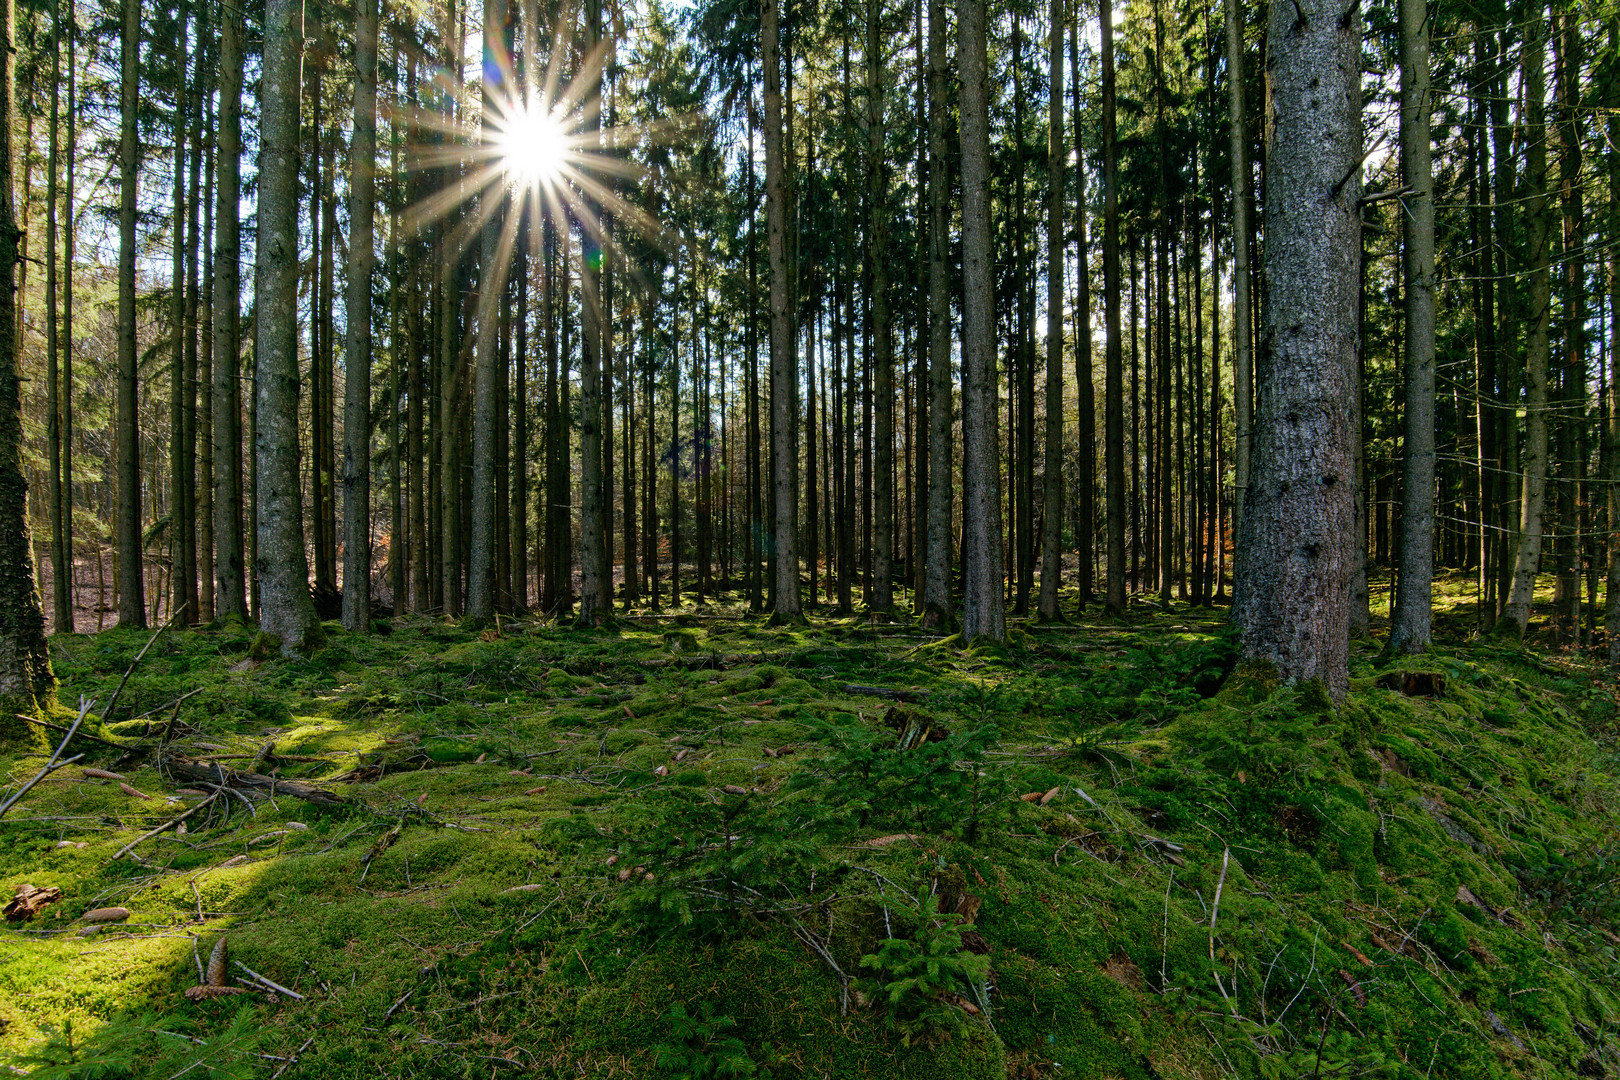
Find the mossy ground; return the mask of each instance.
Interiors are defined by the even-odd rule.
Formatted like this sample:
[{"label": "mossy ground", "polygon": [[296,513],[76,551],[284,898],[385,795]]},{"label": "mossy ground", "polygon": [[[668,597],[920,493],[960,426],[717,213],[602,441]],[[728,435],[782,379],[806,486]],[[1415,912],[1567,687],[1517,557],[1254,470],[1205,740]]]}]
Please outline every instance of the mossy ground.
[{"label": "mossy ground", "polygon": [[[1440,645],[1418,660],[1384,661],[1377,637],[1354,644],[1351,697],[1335,714],[1293,689],[1236,685],[1223,612],[1135,605],[1128,618],[1028,628],[1010,649],[965,653],[902,622],[877,626],[824,613],[782,628],[724,606],[622,621],[597,632],[518,621],[481,634],[437,619],[395,619],[384,636],[329,635],[309,659],[255,659],[248,627],[173,634],[147,654],[101,734],[130,743],[179,719],[176,747],[243,767],[271,740],[284,776],[326,781],[355,805],[335,812],[290,799],[209,811],[136,849],[144,863],[110,859],[121,846],[193,803],[139,756],[124,767],[145,801],[67,767],[36,787],[0,825],[0,890],[57,885],[64,901],[0,933],[0,1052],[25,1053],[69,1019],[93,1057],[100,1024],[141,1077],[227,1032],[255,1034],[189,1074],[268,1074],[313,1036],[290,1077],[750,1075],[835,1077],[1620,1076],[1620,903],[1615,866],[1620,824],[1615,682],[1577,656],[1467,641],[1467,585],[1443,582]],[[872,985],[856,984],[846,1012],[830,960],[852,977],[884,938],[919,937],[919,897],[947,887],[977,898],[975,928],[992,963],[988,1008],[942,1032],[910,1043]],[[147,635],[115,631],[52,641],[63,701],[108,697]],[[193,1003],[194,959],[227,932],[233,958],[304,995],[302,1002],[251,994]],[[690,833],[715,813],[729,896],[707,897]],[[988,746],[948,741],[902,752],[881,731],[913,730],[994,733]],[[1409,697],[1384,685],[1391,670],[1444,675],[1441,697]],[[81,938],[79,914],[114,903],[133,910],[127,923]],[[0,773],[20,782],[41,763],[37,747],[0,758]],[[919,691],[922,700],[896,707],[844,684]],[[927,752],[944,772],[892,771],[893,755]],[[826,772],[833,761],[861,761],[872,784]],[[673,1006],[729,1021],[682,1029]],[[85,763],[113,767],[121,755],[92,745]]]}]

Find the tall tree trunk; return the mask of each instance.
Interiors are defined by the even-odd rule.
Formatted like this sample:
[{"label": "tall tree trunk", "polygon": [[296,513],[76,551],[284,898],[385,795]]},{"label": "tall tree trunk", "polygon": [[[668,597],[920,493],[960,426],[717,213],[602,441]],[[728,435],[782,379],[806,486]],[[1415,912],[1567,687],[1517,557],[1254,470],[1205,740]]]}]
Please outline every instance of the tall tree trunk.
[{"label": "tall tree trunk", "polygon": [[297,279],[297,176],[300,48],[299,5],[295,0],[267,0],[261,102],[261,142],[259,166],[259,224],[256,269],[256,416],[255,453],[258,478],[257,573],[260,585],[262,631],[279,639],[284,656],[309,649],[320,634],[310,593],[299,492],[298,448]]},{"label": "tall tree trunk", "polygon": [[1266,273],[1270,289],[1251,482],[1239,543],[1234,613],[1244,658],[1273,666],[1284,681],[1321,680],[1337,701],[1348,689],[1348,589],[1354,552],[1350,406],[1357,341],[1356,304],[1359,256],[1362,137],[1360,83],[1361,29],[1359,16],[1331,0],[1301,0],[1301,4],[1271,6],[1266,214]]},{"label": "tall tree trunk", "polygon": [[802,616],[797,544],[797,370],[792,322],[789,310],[789,270],[787,254],[787,196],[784,163],[783,113],[779,0],[762,0],[767,224],[770,277],[769,286],[773,476],[775,516],[775,581],[773,618],[797,622]]},{"label": "tall tree trunk", "polygon": [[1107,614],[1123,616],[1126,606],[1126,483],[1123,372],[1123,344],[1120,314],[1122,288],[1119,248],[1117,97],[1111,0],[1100,0],[1102,91],[1101,137],[1104,202],[1103,270],[1106,344],[1104,401],[1107,540]]},{"label": "tall tree trunk", "polygon": [[1077,3],[1069,28],[1069,39],[1075,142],[1077,285],[1075,304],[1075,362],[1079,424],[1078,450],[1081,483],[1078,497],[1076,547],[1079,564],[1079,611],[1096,598],[1096,430],[1090,262],[1086,157],[1082,146],[1080,118],[1084,113],[1078,40],[1081,9]]},{"label": "tall tree trunk", "polygon": [[1248,195],[1250,177],[1247,159],[1243,93],[1243,15],[1239,0],[1226,0],[1225,9],[1227,48],[1229,153],[1232,172],[1231,205],[1233,247],[1234,373],[1235,438],[1234,443],[1235,475],[1232,516],[1235,529],[1240,529],[1250,477],[1252,429],[1252,336],[1250,316],[1250,289]]},{"label": "tall tree trunk", "polygon": [[[62,555],[68,577],[68,619],[55,621],[56,632],[73,632],[74,587],[73,510],[75,502],[73,484],[73,427],[74,405],[73,359],[74,349],[73,308],[75,245],[75,190],[77,151],[77,26],[74,0],[67,0],[67,112],[65,189],[63,198],[62,277],[62,363],[60,375],[62,390],[60,432],[62,490],[60,511]],[[102,618],[98,600],[97,619]]]},{"label": "tall tree trunk", "polygon": [[893,565],[895,530],[893,471],[895,387],[888,272],[888,222],[889,206],[886,161],[882,42],[883,0],[867,0],[866,48],[867,88],[867,129],[866,194],[869,219],[868,254],[871,278],[871,325],[874,407],[872,596],[871,610],[875,617],[886,617],[893,609]]},{"label": "tall tree trunk", "polygon": [[242,13],[236,5],[226,4],[221,7],[217,179],[214,250],[214,325],[212,375],[215,569],[215,611],[221,618],[247,620],[248,610],[244,578],[242,483],[242,450],[239,329],[240,258],[239,219],[241,139],[240,112],[243,68]]},{"label": "tall tree trunk", "polygon": [[[17,308],[11,302],[0,303],[0,694],[8,720],[0,724],[0,738],[26,739],[10,717],[19,712],[37,714],[49,708],[55,685],[44,632],[44,617],[35,583],[26,516],[27,484],[23,473],[20,356],[15,352]],[[15,66],[13,4],[0,4],[0,267],[4,267],[10,288],[19,262],[19,231],[14,210],[12,137]]]},{"label": "tall tree trunk", "polygon": [[171,274],[169,314],[172,336],[170,352],[169,447],[169,493],[170,607],[171,617],[183,614],[186,623],[196,622],[196,610],[188,603],[195,590],[186,588],[191,568],[187,565],[185,535],[194,528],[186,513],[190,493],[185,482],[184,408],[186,323],[185,318],[186,272],[185,249],[187,120],[188,116],[186,45],[189,35],[189,5],[182,2],[175,27],[174,54],[175,91],[173,112]]},{"label": "tall tree trunk", "polygon": [[60,377],[60,324],[58,300],[58,179],[60,167],[60,98],[63,25],[60,0],[52,6],[52,27],[51,94],[46,172],[46,274],[45,291],[46,335],[46,433],[50,537],[49,552],[52,568],[53,630],[58,633],[72,631],[72,580],[65,536],[67,523],[63,515],[64,487],[71,485],[71,476],[63,473],[62,403],[65,396]]},{"label": "tall tree trunk", "polygon": [[[611,614],[611,582],[605,551],[608,494],[604,481],[602,364],[605,322],[600,279],[602,236],[593,234],[594,224],[586,224],[581,234],[582,359],[580,392],[581,520],[581,586],[579,624],[595,627]],[[588,75],[588,85],[583,89],[588,148],[599,148],[602,9],[600,0],[590,0],[585,6],[584,73]],[[595,220],[598,210],[588,203],[584,218]]]},{"label": "tall tree trunk", "polygon": [[958,0],[958,66],[961,83],[960,111],[962,166],[963,325],[962,336],[964,465],[963,482],[965,582],[962,633],[966,641],[1002,642],[1006,639],[1005,608],[1003,603],[994,347],[995,322],[989,189],[989,99],[985,0]]},{"label": "tall tree trunk", "polygon": [[1518,542],[1511,589],[1498,630],[1509,637],[1522,637],[1529,620],[1541,554],[1548,456],[1548,378],[1551,322],[1550,239],[1554,209],[1547,192],[1545,40],[1541,31],[1543,10],[1538,6],[1526,20],[1521,73],[1524,88],[1525,146],[1525,215],[1529,272],[1525,359],[1526,397],[1526,434],[1522,460],[1523,475]]},{"label": "tall tree trunk", "polygon": [[[1062,475],[1063,441],[1062,367],[1064,331],[1063,309],[1065,245],[1063,217],[1065,158],[1063,87],[1064,0],[1050,0],[1048,51],[1047,250],[1047,316],[1041,548],[1041,578],[1036,613],[1043,622],[1058,618],[1057,596],[1060,577],[1060,540],[1064,491]],[[1083,459],[1091,436],[1086,407],[1090,385],[1089,357],[1080,352],[1080,335],[1076,339],[1077,390],[1081,401],[1079,440]],[[1087,546],[1082,543],[1079,570],[1081,603],[1084,604],[1088,571]],[[1084,218],[1083,200],[1077,204],[1076,223]],[[1090,475],[1082,470],[1082,491]],[[1078,277],[1086,277],[1083,262]],[[1090,524],[1082,521],[1082,536]]]},{"label": "tall tree trunk", "polygon": [[1560,202],[1563,222],[1564,303],[1559,456],[1563,482],[1559,486],[1559,519],[1561,538],[1556,561],[1555,612],[1561,640],[1579,645],[1581,572],[1586,546],[1587,407],[1585,340],[1587,282],[1583,249],[1586,244],[1582,171],[1581,30],[1575,17],[1567,12],[1555,15],[1553,25],[1557,79]]},{"label": "tall tree trunk", "polygon": [[[496,611],[496,447],[498,436],[497,368],[499,361],[499,305],[504,266],[499,265],[498,237],[501,230],[500,211],[508,195],[504,184],[488,184],[481,192],[480,263],[476,301],[472,415],[472,456],[467,615],[477,624],[491,621]],[[502,84],[502,28],[506,6],[505,0],[485,0],[483,14],[483,43],[484,69],[479,137],[488,150],[496,141],[495,118],[500,107]]]},{"label": "tall tree trunk", "polygon": [[[1608,274],[1609,298],[1609,366],[1608,437],[1610,441],[1608,464],[1608,515],[1610,532],[1606,589],[1606,633],[1610,667],[1620,668],[1620,244],[1610,248]],[[1620,153],[1614,148],[1620,148],[1620,16],[1613,16],[1609,22],[1606,76],[1600,81],[1607,87],[1603,100],[1608,110],[1607,133],[1610,149],[1607,157],[1608,189],[1608,213],[1611,236],[1620,236]]]},{"label": "tall tree trunk", "polygon": [[1409,194],[1404,198],[1403,228],[1404,364],[1406,372],[1401,551],[1396,602],[1391,623],[1390,649],[1394,652],[1421,653],[1431,645],[1432,585],[1435,557],[1435,402],[1434,211],[1430,132],[1429,15],[1426,0],[1400,0],[1401,131],[1401,179]]},{"label": "tall tree trunk", "polygon": [[[143,629],[146,625],[142,563],[142,537],[136,331],[137,327],[135,275],[137,194],[140,17],[140,0],[121,0],[120,87],[118,306],[118,354],[115,422],[117,470],[118,604],[119,625]],[[7,332],[6,341],[15,342],[15,334]]]},{"label": "tall tree trunk", "polygon": [[[946,128],[949,114],[946,8],[943,0],[928,0],[928,119],[929,365],[929,471],[927,562],[925,569],[923,627],[946,628],[953,622],[950,581],[954,469],[952,439],[953,417],[952,387],[951,248]],[[847,585],[847,576],[840,574],[841,594]],[[848,493],[843,500],[847,515]]]},{"label": "tall tree trunk", "polygon": [[[354,115],[351,147],[349,210],[350,233],[346,288],[345,402],[343,466],[344,512],[344,555],[342,625],[352,633],[369,629],[371,601],[370,486],[370,416],[372,352],[371,296],[374,244],[378,15],[375,0],[357,0],[356,19]],[[397,413],[397,399],[390,406]]]}]

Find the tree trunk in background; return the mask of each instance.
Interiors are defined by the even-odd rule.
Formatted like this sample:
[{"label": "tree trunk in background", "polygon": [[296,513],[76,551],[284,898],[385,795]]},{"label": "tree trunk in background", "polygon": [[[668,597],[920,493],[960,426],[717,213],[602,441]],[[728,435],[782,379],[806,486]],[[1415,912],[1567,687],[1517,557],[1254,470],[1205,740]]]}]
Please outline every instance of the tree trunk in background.
[{"label": "tree trunk in background", "polygon": [[52,27],[51,96],[46,173],[46,268],[45,299],[46,335],[46,435],[50,540],[49,546],[53,583],[53,630],[58,633],[72,631],[72,580],[67,542],[63,500],[64,487],[71,487],[71,475],[63,473],[62,403],[65,397],[60,376],[61,343],[58,298],[58,179],[60,168],[60,97],[63,24],[60,0],[52,6]]},{"label": "tree trunk in background", "polygon": [[[1608,514],[1609,518],[1608,569],[1606,591],[1606,623],[1609,664],[1620,669],[1620,244],[1611,248],[1609,258],[1609,400],[1608,404],[1609,472]],[[1611,148],[1620,146],[1620,16],[1615,16],[1609,23],[1607,77],[1601,81],[1606,86],[1605,103],[1608,109],[1608,138]],[[1608,179],[1610,236],[1620,236],[1620,152],[1608,154]]]},{"label": "tree trunk in background", "polygon": [[[933,629],[946,628],[953,622],[950,580],[952,545],[954,467],[952,441],[952,384],[951,247],[946,128],[950,108],[945,96],[949,79],[945,0],[928,0],[928,122],[929,364],[929,466],[927,564],[925,569],[923,627]],[[847,583],[847,575],[840,571],[841,590]],[[848,507],[850,496],[846,491],[843,504]]]},{"label": "tree trunk in background", "polygon": [[1250,472],[1252,428],[1252,336],[1250,316],[1250,287],[1248,198],[1249,174],[1243,100],[1243,15],[1238,0],[1225,0],[1229,96],[1229,151],[1232,173],[1231,204],[1234,263],[1233,270],[1234,348],[1235,477],[1232,514],[1234,531],[1240,530]]},{"label": "tree trunk in background", "polygon": [[186,584],[195,572],[187,557],[186,533],[194,533],[194,522],[187,510],[191,492],[186,484],[184,464],[188,455],[184,440],[186,334],[185,303],[186,294],[185,223],[187,201],[185,188],[187,129],[186,43],[189,36],[188,4],[181,3],[175,27],[174,58],[176,85],[173,113],[171,271],[169,315],[172,338],[170,345],[169,458],[169,481],[170,619],[182,614],[186,623],[195,623],[197,612],[190,602],[196,590]]},{"label": "tree trunk in background", "polygon": [[1548,429],[1547,406],[1551,311],[1549,246],[1554,209],[1547,193],[1547,166],[1545,116],[1545,37],[1540,31],[1544,10],[1538,6],[1526,20],[1523,65],[1526,164],[1524,205],[1529,273],[1525,365],[1526,391],[1526,433],[1522,459],[1523,478],[1518,543],[1510,592],[1498,630],[1511,637],[1522,637],[1528,625],[1541,553],[1548,456]]},{"label": "tree trunk in background", "polygon": [[1075,363],[1079,420],[1078,452],[1081,483],[1078,495],[1076,549],[1079,562],[1079,612],[1095,599],[1096,481],[1096,432],[1092,314],[1086,160],[1080,136],[1080,119],[1084,114],[1083,87],[1078,40],[1080,16],[1078,4],[1069,27],[1072,108],[1075,136],[1075,185],[1077,265],[1078,270],[1075,300]]},{"label": "tree trunk in background", "polygon": [[790,317],[787,245],[787,196],[784,169],[783,108],[781,76],[779,0],[762,0],[767,228],[768,233],[772,443],[775,520],[775,580],[773,618],[797,621],[802,615],[797,546],[797,372],[792,321]]},{"label": "tree trunk in background", "polygon": [[1119,248],[1119,230],[1116,78],[1111,0],[1100,0],[1102,87],[1101,137],[1104,198],[1103,260],[1106,352],[1105,361],[1105,453],[1107,537],[1107,614],[1121,616],[1126,610],[1126,559],[1125,555],[1126,487],[1123,374],[1123,347],[1120,313],[1122,287]]},{"label": "tree trunk in background", "polygon": [[1402,530],[1397,599],[1391,622],[1390,649],[1395,652],[1421,653],[1431,645],[1432,587],[1435,559],[1435,321],[1434,210],[1430,131],[1429,16],[1426,0],[1400,0],[1401,139],[1401,177],[1408,194],[1403,203],[1404,366],[1406,371]]},{"label": "tree trunk in background", "polygon": [[895,502],[893,482],[894,417],[894,369],[888,271],[890,258],[888,219],[890,211],[885,153],[885,126],[882,49],[883,0],[867,0],[866,50],[868,154],[866,164],[866,194],[869,219],[868,254],[871,278],[871,325],[874,409],[872,594],[870,607],[874,617],[886,618],[893,608],[893,562],[895,543]]},{"label": "tree trunk in background", "polygon": [[[606,550],[608,492],[604,480],[603,347],[607,322],[602,304],[601,275],[601,236],[592,232],[599,227],[599,207],[587,200],[581,239],[582,356],[581,379],[581,586],[579,624],[595,627],[612,613],[611,579]],[[602,9],[601,0],[591,0],[585,6],[584,68],[589,80],[583,91],[586,118],[586,151],[599,149]]]},{"label": "tree trunk in background", "polygon": [[1354,554],[1350,423],[1357,345],[1356,302],[1360,253],[1361,25],[1355,13],[1341,22],[1342,6],[1326,0],[1271,6],[1266,215],[1266,271],[1270,290],[1251,480],[1238,554],[1234,613],[1245,658],[1272,665],[1285,681],[1320,679],[1336,701],[1348,690],[1348,589]]},{"label": "tree trunk in background", "polygon": [[[1057,594],[1060,576],[1060,540],[1064,491],[1062,476],[1063,436],[1062,366],[1064,331],[1063,311],[1065,246],[1062,205],[1064,192],[1065,158],[1063,87],[1064,0],[1051,0],[1048,48],[1049,83],[1047,169],[1047,317],[1041,549],[1041,580],[1037,602],[1037,616],[1044,621],[1058,618]],[[1089,357],[1081,352],[1077,333],[1076,360],[1081,405],[1079,439],[1083,461],[1090,434],[1088,421]],[[1084,604],[1089,570],[1087,555],[1090,546],[1081,541],[1079,566],[1080,598]],[[1083,198],[1077,207],[1077,222],[1084,218]],[[1089,483],[1089,472],[1082,470],[1081,485]],[[1081,521],[1082,537],[1090,523]],[[1084,280],[1086,270],[1082,262],[1079,277]],[[1081,307],[1081,320],[1090,317]]]},{"label": "tree trunk in background", "polygon": [[119,626],[141,628],[146,626],[142,564],[142,537],[136,337],[137,324],[135,275],[137,200],[140,5],[139,0],[121,0],[120,78],[119,205],[117,390],[115,415],[117,488],[118,606]]},{"label": "tree trunk in background", "polygon": [[259,222],[256,267],[256,417],[255,452],[258,485],[257,560],[262,632],[279,638],[284,656],[307,650],[320,632],[311,598],[300,501],[298,454],[297,271],[297,187],[300,45],[298,0],[267,0],[261,102],[261,143],[259,165]]},{"label": "tree trunk in background", "polygon": [[[0,303],[0,699],[6,710],[0,723],[0,738],[15,734],[19,741],[33,736],[21,734],[11,717],[16,713],[37,714],[49,707],[55,686],[44,631],[44,617],[36,587],[27,522],[27,484],[23,473],[20,357],[15,351],[17,339],[17,307],[10,302]],[[0,267],[6,268],[9,294],[19,261],[18,243],[21,236],[14,210],[12,133],[15,68],[13,4],[0,4],[0,81]]]},{"label": "tree trunk in background", "polygon": [[[346,279],[345,399],[343,465],[344,511],[344,553],[342,626],[353,633],[369,629],[371,601],[370,486],[370,416],[372,356],[371,293],[374,247],[377,69],[377,0],[357,0],[356,22],[354,114],[351,153],[349,211],[351,228]],[[397,542],[391,540],[391,557],[398,558]],[[398,341],[390,343],[397,354]]]},{"label": "tree trunk in background", "polygon": [[[475,346],[473,378],[470,514],[467,615],[480,625],[492,619],[496,608],[496,514],[497,372],[499,345],[498,311],[504,267],[499,264],[498,239],[507,192],[504,184],[488,184],[481,192],[480,260],[475,313]],[[502,49],[502,27],[506,10],[505,0],[484,0],[482,102],[479,137],[487,150],[495,144],[497,135],[494,123],[501,98],[503,70],[499,59]]]},{"label": "tree trunk in background", "polygon": [[239,220],[241,137],[240,114],[243,64],[242,17],[241,9],[228,3],[221,8],[217,177],[214,261],[214,324],[212,378],[215,568],[215,612],[222,618],[248,619],[244,577],[242,502],[242,452],[239,326],[240,257]]},{"label": "tree trunk in background", "polygon": [[995,324],[989,185],[989,100],[985,0],[958,0],[958,68],[961,81],[960,115],[963,273],[964,290],[962,339],[964,464],[963,469],[964,558],[965,570],[962,633],[966,642],[1006,640],[1005,609],[1003,599],[994,340]]},{"label": "tree trunk in background", "polygon": [[77,152],[77,27],[74,0],[67,0],[67,55],[66,180],[63,201],[62,274],[62,362],[60,375],[62,390],[60,432],[62,486],[60,512],[63,559],[69,577],[67,619],[55,622],[55,632],[73,631],[73,509],[74,505],[73,472],[73,423],[74,407],[73,356],[74,352],[73,309],[75,242],[75,192]]}]

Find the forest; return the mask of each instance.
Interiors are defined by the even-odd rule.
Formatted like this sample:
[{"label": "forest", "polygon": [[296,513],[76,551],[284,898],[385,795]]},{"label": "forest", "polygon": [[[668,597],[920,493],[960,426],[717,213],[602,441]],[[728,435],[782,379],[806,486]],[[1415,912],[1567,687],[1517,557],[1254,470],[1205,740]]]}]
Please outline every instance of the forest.
[{"label": "forest", "polygon": [[38,1080],[120,1077],[1111,1077],[1607,1077],[1620,1066],[1620,7],[1612,0],[951,0],[160,0],[20,0],[0,7],[0,259],[14,281],[0,323],[0,1058]]}]

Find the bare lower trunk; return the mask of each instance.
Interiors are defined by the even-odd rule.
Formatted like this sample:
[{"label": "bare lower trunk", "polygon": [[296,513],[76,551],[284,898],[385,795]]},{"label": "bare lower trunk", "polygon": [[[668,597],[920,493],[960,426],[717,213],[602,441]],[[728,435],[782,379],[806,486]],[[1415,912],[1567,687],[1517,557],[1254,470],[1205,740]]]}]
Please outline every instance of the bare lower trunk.
[{"label": "bare lower trunk", "polygon": [[1526,391],[1526,438],[1521,459],[1523,475],[1518,543],[1510,592],[1499,627],[1502,633],[1521,637],[1528,625],[1541,553],[1548,452],[1547,404],[1551,314],[1549,243],[1552,205],[1547,195],[1547,159],[1545,141],[1545,43],[1538,11],[1528,23],[1523,59],[1526,130],[1525,204],[1529,274],[1525,365]]},{"label": "bare lower trunk", "polygon": [[1002,583],[1002,554],[994,350],[994,313],[989,185],[989,100],[985,0],[958,0],[958,65],[961,82],[960,113],[962,160],[963,329],[962,336],[964,465],[964,605],[962,633],[966,641],[1005,641],[1006,633]]},{"label": "bare lower trunk", "polygon": [[868,115],[867,199],[869,215],[869,264],[871,268],[871,327],[873,350],[874,439],[872,495],[873,533],[871,610],[878,615],[887,615],[892,609],[893,564],[895,532],[893,472],[894,428],[894,369],[891,318],[888,291],[889,275],[887,179],[885,160],[882,72],[882,0],[868,0],[866,53]]},{"label": "bare lower trunk", "polygon": [[[946,10],[943,0],[929,0],[928,22],[929,252],[929,464],[927,560],[924,583],[924,626],[932,628],[948,627],[953,620],[950,583],[954,470],[952,439],[952,336],[950,294],[950,252],[946,128],[949,105],[945,97],[948,78]],[[841,589],[847,582],[847,574],[840,568]],[[850,493],[845,493],[845,506],[849,505]]]},{"label": "bare lower trunk", "polygon": [[376,148],[377,30],[376,0],[357,0],[355,64],[354,126],[351,144],[350,215],[351,230],[346,288],[345,408],[343,462],[344,514],[344,559],[342,621],[346,630],[363,631],[369,627],[371,601],[370,488],[370,390],[372,360],[371,281],[374,258],[373,230],[375,209],[374,178]]},{"label": "bare lower trunk", "polygon": [[146,624],[142,567],[142,537],[138,417],[135,290],[137,195],[140,7],[138,0],[123,0],[120,57],[120,153],[118,285],[118,353],[115,428],[117,487],[118,610],[120,626],[144,628]]},{"label": "bare lower trunk", "polygon": [[1360,83],[1360,19],[1329,0],[1271,7],[1266,225],[1267,278],[1270,286],[1250,489],[1238,550],[1234,615],[1246,659],[1272,665],[1285,681],[1321,680],[1336,700],[1348,689],[1348,590],[1354,554],[1350,422],[1356,358],[1362,139]]},{"label": "bare lower trunk", "polygon": [[[1047,304],[1046,359],[1041,546],[1041,577],[1036,612],[1043,621],[1058,617],[1057,599],[1060,574],[1060,538],[1064,490],[1062,479],[1063,425],[1062,390],[1064,263],[1063,203],[1065,166],[1063,80],[1064,0],[1051,0],[1048,57],[1050,88],[1048,106]],[[1089,369],[1089,356],[1079,348],[1090,335],[1077,335],[1076,368]],[[1083,450],[1091,437],[1086,408],[1082,407],[1080,437]],[[1079,392],[1084,405],[1090,385],[1089,370],[1083,370]],[[1087,581],[1086,544],[1081,543],[1080,581]],[[1081,521],[1082,537],[1090,522]],[[1081,311],[1080,320],[1089,319],[1089,312]],[[1082,474],[1082,484],[1089,483],[1089,474]],[[1083,262],[1080,271],[1082,279],[1086,273]]]},{"label": "bare lower trunk", "polygon": [[1117,170],[1116,85],[1111,2],[1101,0],[1102,128],[1101,132],[1104,197],[1103,256],[1106,352],[1105,361],[1105,452],[1107,536],[1107,613],[1120,616],[1126,610],[1126,484],[1123,373],[1123,348],[1120,313],[1122,287],[1119,251],[1119,222]]},{"label": "bare lower trunk", "polygon": [[1250,476],[1252,428],[1252,337],[1250,311],[1250,289],[1247,140],[1244,128],[1243,80],[1243,14],[1238,0],[1226,0],[1227,61],[1229,86],[1229,144],[1233,182],[1231,188],[1231,212],[1234,260],[1233,273],[1234,347],[1235,478],[1233,500],[1233,527],[1240,528]]},{"label": "bare lower trunk", "polygon": [[797,546],[797,396],[798,377],[790,315],[787,246],[786,184],[784,174],[783,106],[780,47],[780,9],[778,0],[762,0],[767,224],[770,275],[769,294],[773,484],[775,516],[775,582],[773,616],[797,620],[802,613]]},{"label": "bare lower trunk", "polygon": [[279,638],[284,656],[307,648],[318,628],[310,593],[300,498],[298,455],[297,271],[297,188],[299,81],[299,4],[294,0],[268,0],[265,15],[265,51],[262,81],[262,130],[259,167],[259,225],[256,261],[256,414],[255,451],[258,491],[256,571],[259,583],[262,632]]},{"label": "bare lower trunk", "polygon": [[[44,634],[44,617],[35,583],[26,516],[27,486],[22,467],[21,375],[17,351],[17,308],[10,298],[19,258],[18,246],[21,234],[16,221],[13,190],[12,107],[15,56],[9,48],[0,50],[0,266],[7,270],[6,302],[0,303],[0,698],[7,710],[0,721],[0,736],[14,730],[16,712],[35,712],[48,706],[55,684]],[[0,43],[13,41],[13,7],[10,3],[0,5]]]},{"label": "bare lower trunk", "polygon": [[[1606,621],[1609,661],[1612,667],[1620,668],[1620,526],[1620,457],[1620,322],[1614,315],[1620,311],[1620,247],[1612,247],[1609,260],[1610,319],[1608,431],[1610,441],[1608,510],[1610,531],[1606,591]],[[1620,236],[1620,153],[1608,155],[1609,211],[1612,236]],[[1620,78],[1609,78],[1606,100],[1609,109],[1608,138],[1611,146],[1620,147]],[[1609,56],[1620,57],[1620,19],[1614,19],[1609,25]]]},{"label": "bare lower trunk", "polygon": [[1406,378],[1402,532],[1397,598],[1391,625],[1390,648],[1397,652],[1419,653],[1429,648],[1431,637],[1435,526],[1435,389],[1434,214],[1430,135],[1429,50],[1429,16],[1425,0],[1400,0],[1401,76],[1401,162],[1403,183],[1410,193],[1403,202],[1403,265],[1406,326],[1404,336]]},{"label": "bare lower trunk", "polygon": [[239,219],[241,136],[240,110],[243,56],[241,11],[229,3],[221,8],[217,189],[213,294],[214,320],[212,378],[215,568],[215,610],[220,617],[247,620],[248,610],[245,590],[242,509],[242,460],[240,404],[239,299],[240,284]]}]

